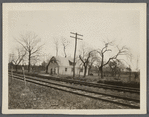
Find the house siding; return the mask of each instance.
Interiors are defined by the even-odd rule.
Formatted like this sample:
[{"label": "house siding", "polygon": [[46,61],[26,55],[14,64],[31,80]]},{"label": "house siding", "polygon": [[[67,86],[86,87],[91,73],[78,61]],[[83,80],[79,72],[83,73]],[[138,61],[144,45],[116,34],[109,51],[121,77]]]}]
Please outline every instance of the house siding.
[{"label": "house siding", "polygon": [[[62,66],[60,66],[59,69],[59,74],[66,75],[73,75],[73,71],[72,70],[73,66],[68,67]],[[79,68],[75,68],[75,74],[79,75]],[[65,71],[65,68],[67,68],[67,71]]]},{"label": "house siding", "polygon": [[54,74],[59,74],[58,71],[59,73],[58,69],[58,65],[55,63],[50,63],[50,65],[48,67],[48,73],[51,74],[56,73]]}]

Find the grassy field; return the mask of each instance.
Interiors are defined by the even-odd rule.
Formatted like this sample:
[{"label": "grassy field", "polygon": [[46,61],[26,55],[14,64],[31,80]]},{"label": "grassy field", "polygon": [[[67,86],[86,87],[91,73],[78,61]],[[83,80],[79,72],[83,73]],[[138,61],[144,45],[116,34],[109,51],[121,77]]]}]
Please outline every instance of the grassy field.
[{"label": "grassy field", "polygon": [[99,100],[92,99],[84,97],[69,93],[53,89],[37,85],[31,83],[27,83],[26,89],[24,83],[25,82],[18,80],[9,78],[9,109],[128,109],[128,107],[126,107],[110,103]]}]

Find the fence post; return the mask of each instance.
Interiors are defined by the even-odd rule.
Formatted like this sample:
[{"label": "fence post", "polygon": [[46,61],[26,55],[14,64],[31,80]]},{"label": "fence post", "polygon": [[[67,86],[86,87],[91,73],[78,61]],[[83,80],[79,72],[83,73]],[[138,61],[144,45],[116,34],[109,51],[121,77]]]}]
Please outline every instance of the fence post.
[{"label": "fence post", "polygon": [[24,67],[22,67],[24,79],[25,85],[26,88],[26,81],[25,74]]}]

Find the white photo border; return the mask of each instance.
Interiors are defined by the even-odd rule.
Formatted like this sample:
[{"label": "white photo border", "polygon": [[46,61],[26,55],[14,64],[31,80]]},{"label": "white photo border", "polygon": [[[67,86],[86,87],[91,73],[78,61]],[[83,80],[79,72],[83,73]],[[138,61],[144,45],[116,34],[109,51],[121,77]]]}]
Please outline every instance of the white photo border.
[{"label": "white photo border", "polygon": [[[89,115],[110,114],[146,114],[147,112],[147,100],[146,96],[147,88],[146,89],[147,83],[147,71],[146,73],[147,67],[147,55],[146,57],[147,51],[147,19],[147,8],[147,4],[145,3],[3,3],[2,8],[3,6],[3,13],[2,11],[3,21],[3,34],[3,53],[2,57],[3,61],[2,62],[3,66],[2,75],[3,77],[2,82],[3,80],[2,87],[2,113],[5,114],[77,114],[81,115],[81,114],[85,115]],[[94,110],[90,109],[85,110],[85,109],[78,110],[58,109],[44,109],[46,110],[40,109],[8,109],[8,40],[8,13],[9,11],[22,10],[30,11],[31,10],[48,10],[57,8],[64,9],[75,8],[73,7],[78,5],[82,6],[80,7],[76,7],[81,9],[86,8],[90,6],[94,6],[90,8],[95,8],[99,5],[104,8],[102,9],[109,8],[107,9],[113,8],[117,8],[129,10],[136,10],[140,11],[140,28],[141,26],[140,35],[140,109],[98,109]],[[50,9],[49,7],[50,4]]]}]

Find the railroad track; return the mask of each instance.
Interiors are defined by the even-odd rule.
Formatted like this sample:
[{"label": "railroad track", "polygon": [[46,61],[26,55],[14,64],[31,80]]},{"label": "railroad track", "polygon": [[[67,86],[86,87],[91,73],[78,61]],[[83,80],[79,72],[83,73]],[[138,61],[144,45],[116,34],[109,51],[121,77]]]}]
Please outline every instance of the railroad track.
[{"label": "railroad track", "polygon": [[[46,79],[43,79],[35,77],[25,76],[26,77],[26,81],[29,82],[40,85],[52,88],[63,91],[79,95],[95,99],[101,100],[112,103],[120,105],[130,107],[128,108],[132,108],[139,109],[140,107],[140,100],[138,99],[136,99],[125,97],[120,96],[116,95],[109,94],[97,92],[93,91],[80,88],[72,86],[70,86],[54,82],[52,82]],[[19,79],[20,80],[24,80],[23,75],[13,74],[13,78]]]},{"label": "railroad track", "polygon": [[[111,85],[100,83],[95,83],[85,82],[77,80],[65,79],[53,77],[41,76],[35,76],[37,77],[41,77],[39,78],[51,80],[64,82],[76,84],[81,85],[92,87],[98,88],[102,88],[107,89],[114,90],[122,92],[126,92],[140,94],[140,89],[138,88],[132,88],[128,87],[118,86]],[[20,75],[20,76],[23,74],[16,74],[15,72],[15,75]],[[29,78],[29,75],[25,75],[28,76]]]}]

